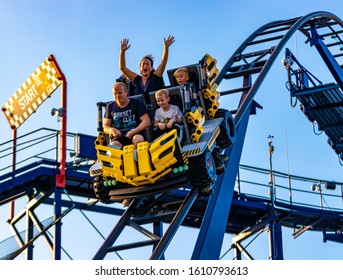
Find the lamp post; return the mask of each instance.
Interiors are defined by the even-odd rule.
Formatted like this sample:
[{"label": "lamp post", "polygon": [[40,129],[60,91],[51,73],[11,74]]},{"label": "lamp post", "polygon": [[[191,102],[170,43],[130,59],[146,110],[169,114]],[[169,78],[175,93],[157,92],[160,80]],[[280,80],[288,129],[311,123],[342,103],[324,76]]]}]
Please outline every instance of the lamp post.
[{"label": "lamp post", "polygon": [[270,192],[269,190],[272,205],[274,205],[275,198],[274,181],[273,176],[272,159],[272,155],[274,151],[274,147],[272,143],[272,140],[273,136],[269,135],[268,138],[268,145],[269,163],[270,170],[269,175],[269,180]]}]

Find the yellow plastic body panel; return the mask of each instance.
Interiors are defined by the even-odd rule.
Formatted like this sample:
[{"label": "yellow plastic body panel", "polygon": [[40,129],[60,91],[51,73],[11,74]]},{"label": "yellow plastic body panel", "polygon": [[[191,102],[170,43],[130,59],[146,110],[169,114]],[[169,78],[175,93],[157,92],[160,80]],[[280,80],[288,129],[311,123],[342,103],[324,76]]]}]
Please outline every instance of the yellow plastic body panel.
[{"label": "yellow plastic body panel", "polygon": [[220,96],[219,92],[218,92],[215,90],[211,90],[207,88],[203,90],[203,94],[204,98],[209,99],[211,103],[211,107],[207,110],[208,117],[211,119],[213,119],[219,107],[219,103],[218,100]]},{"label": "yellow plastic body panel", "polygon": [[147,175],[151,173],[152,172],[150,156],[149,149],[149,144],[146,142],[142,142],[137,144],[137,155],[139,159],[138,164],[139,169],[139,173],[142,175]]},{"label": "yellow plastic body panel", "polygon": [[191,134],[192,143],[197,143],[202,135],[204,129],[201,125],[200,127],[197,127],[194,133]]},{"label": "yellow plastic body panel", "polygon": [[127,177],[133,177],[137,176],[137,168],[134,159],[134,145],[128,145],[123,147],[123,157],[124,175]]},{"label": "yellow plastic body panel", "polygon": [[165,169],[165,167],[172,165],[177,162],[176,158],[174,157],[175,145],[175,141],[177,138],[177,132],[175,128],[163,137],[159,138],[150,145],[150,148],[151,160],[157,171],[160,172]]},{"label": "yellow plastic body panel", "polygon": [[189,112],[186,114],[187,122],[194,124],[195,132],[191,134],[192,143],[197,143],[202,135],[203,131],[203,125],[205,121],[205,118],[202,113],[202,109],[203,108],[199,107],[193,112]]},{"label": "yellow plastic body panel", "polygon": [[[177,137],[177,130],[173,130],[168,133],[163,135],[150,144],[146,142],[139,143],[136,150],[133,145],[124,146],[122,150],[111,146],[96,145],[97,155],[102,167],[104,177],[108,178],[112,178],[117,181],[130,184],[136,186],[155,183],[159,179],[172,171],[171,166],[178,162],[178,160],[175,155],[176,149],[179,149],[179,153],[181,154],[181,149]],[[183,165],[189,161],[184,157],[180,159],[180,165]]]},{"label": "yellow plastic body panel", "polygon": [[103,175],[107,177],[119,178],[124,176],[123,175],[122,150],[120,150],[116,148],[111,147],[102,145],[97,145],[96,147],[98,160],[102,163]]},{"label": "yellow plastic body panel", "polygon": [[211,103],[211,107],[207,108],[207,112],[208,116],[209,119],[213,119],[219,107],[219,105],[218,101],[220,97],[220,93],[216,90],[218,86],[215,82],[216,79],[219,71],[216,66],[216,60],[213,58],[208,54],[204,55],[205,61],[205,70],[207,74],[207,84],[208,84],[207,88],[202,91],[204,98],[209,100]]},{"label": "yellow plastic body panel", "polygon": [[217,76],[219,71],[217,67],[216,66],[216,59],[212,58],[209,54],[205,54],[205,65],[206,65],[205,69],[207,73],[207,82],[211,91],[216,90],[218,86],[215,82]]},{"label": "yellow plastic body panel", "polygon": [[104,132],[100,131],[98,134],[97,138],[94,143],[96,145],[104,145],[105,140],[105,136]]}]

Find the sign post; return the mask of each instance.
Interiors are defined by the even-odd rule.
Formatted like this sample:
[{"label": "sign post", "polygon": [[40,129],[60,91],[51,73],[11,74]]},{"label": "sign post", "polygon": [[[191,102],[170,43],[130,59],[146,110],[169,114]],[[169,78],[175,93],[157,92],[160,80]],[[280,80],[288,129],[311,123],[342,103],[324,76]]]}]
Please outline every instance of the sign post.
[{"label": "sign post", "polygon": [[[60,135],[59,172],[56,176],[55,201],[55,220],[61,216],[61,194],[66,185],[66,175],[65,171],[66,165],[66,145],[67,123],[66,115],[67,109],[67,85],[65,77],[59,67],[53,55],[49,55],[43,62],[29,77],[1,108],[12,130],[13,143],[12,174],[14,179],[16,167],[16,146],[17,130],[31,114],[35,112],[40,105],[62,84],[60,118],[61,122]],[[55,227],[55,235],[54,258],[61,259],[61,223],[59,220]],[[10,219],[14,218],[14,201],[12,201],[10,207]]]}]

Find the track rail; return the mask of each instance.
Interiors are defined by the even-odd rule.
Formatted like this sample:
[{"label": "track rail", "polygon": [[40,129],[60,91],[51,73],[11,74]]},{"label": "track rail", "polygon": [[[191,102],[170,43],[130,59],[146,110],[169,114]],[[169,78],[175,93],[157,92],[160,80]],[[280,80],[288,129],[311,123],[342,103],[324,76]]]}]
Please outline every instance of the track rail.
[{"label": "track rail", "polygon": [[[300,31],[309,41],[311,37],[310,29],[311,25],[315,25],[319,35],[326,39],[333,35],[337,35],[343,33],[343,21],[333,14],[326,12],[321,11],[308,14],[305,16],[292,19],[271,22],[259,28],[254,32],[243,42],[229,59],[219,73],[216,79],[216,84],[221,85],[222,81],[240,77],[245,78],[249,76],[256,78],[244,87],[221,92],[221,95],[230,94],[240,92],[245,95],[238,107],[234,117],[236,124],[239,124],[243,114],[245,112],[255,96],[276,59],[283,49],[286,44],[296,31]],[[335,42],[329,41],[325,43],[329,49],[343,43],[339,39]],[[343,53],[332,55],[337,58],[343,56]],[[272,47],[266,47],[267,44]]]}]

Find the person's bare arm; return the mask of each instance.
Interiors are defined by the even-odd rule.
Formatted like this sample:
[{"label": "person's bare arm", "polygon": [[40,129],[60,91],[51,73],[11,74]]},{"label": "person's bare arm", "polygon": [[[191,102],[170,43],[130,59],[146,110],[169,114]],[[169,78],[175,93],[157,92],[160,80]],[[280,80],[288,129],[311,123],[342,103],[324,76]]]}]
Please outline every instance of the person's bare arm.
[{"label": "person's bare arm", "polygon": [[131,130],[127,132],[126,137],[131,138],[136,134],[137,134],[143,131],[148,127],[150,126],[150,119],[147,113],[140,117],[141,122],[136,128]]},{"label": "person's bare arm", "polygon": [[161,130],[164,130],[166,127],[167,126],[163,123],[157,120],[155,120],[154,123],[155,124],[152,126],[157,127]]},{"label": "person's bare arm", "polygon": [[154,72],[156,76],[162,77],[163,74],[167,64],[169,53],[169,48],[172,43],[174,43],[175,40],[173,36],[169,35],[167,39],[164,38],[164,49],[162,57],[162,60],[160,64]]},{"label": "person's bare arm", "polygon": [[126,50],[130,48],[129,40],[125,38],[121,41],[120,49],[119,66],[119,68],[120,70],[126,78],[132,81],[134,80],[134,78],[139,74],[137,74],[126,67],[126,61],[125,54]]},{"label": "person's bare arm", "polygon": [[117,129],[113,127],[112,126],[112,120],[110,119],[104,118],[103,122],[104,124],[104,132],[107,134],[111,135],[115,137],[119,137],[121,136],[121,132]]}]

